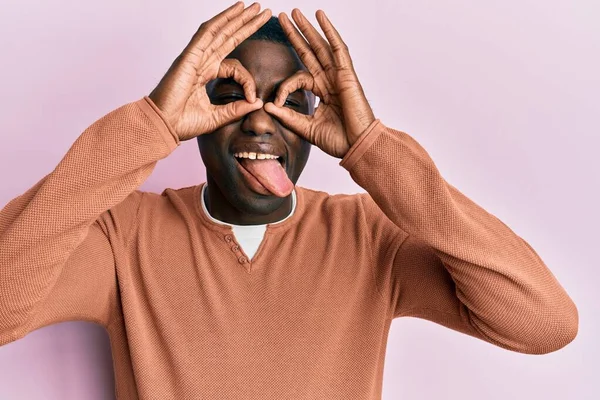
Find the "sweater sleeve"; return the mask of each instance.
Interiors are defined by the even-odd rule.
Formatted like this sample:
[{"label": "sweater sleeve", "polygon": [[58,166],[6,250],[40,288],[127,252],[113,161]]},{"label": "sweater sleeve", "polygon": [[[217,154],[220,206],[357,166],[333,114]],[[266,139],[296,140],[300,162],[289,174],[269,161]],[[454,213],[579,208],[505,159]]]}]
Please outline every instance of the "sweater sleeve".
[{"label": "sweater sleeve", "polygon": [[423,318],[513,351],[531,354],[549,353],[565,346],[576,337],[578,330],[578,310],[569,296],[533,248],[499,219],[482,208],[445,180],[425,149],[407,133],[392,129],[375,119],[339,164],[349,171],[354,181],[367,191],[361,197],[373,258],[375,281],[389,308],[391,318],[406,316]]},{"label": "sweater sleeve", "polygon": [[167,157],[181,142],[148,97],[136,101],[120,107],[104,116],[87,128],[76,140],[54,170],[21,195],[10,201],[0,212],[0,345],[14,341],[43,326],[69,320],[86,320],[108,326],[120,310],[118,306],[118,294],[113,250],[117,244],[124,243],[135,222],[136,212],[144,194],[137,189],[151,173],[158,160]]}]

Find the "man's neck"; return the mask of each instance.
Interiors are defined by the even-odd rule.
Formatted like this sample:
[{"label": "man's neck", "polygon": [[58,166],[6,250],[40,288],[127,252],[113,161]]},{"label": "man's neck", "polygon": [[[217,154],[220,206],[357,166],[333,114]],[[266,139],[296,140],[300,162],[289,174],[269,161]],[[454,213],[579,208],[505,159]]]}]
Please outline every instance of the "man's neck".
[{"label": "man's neck", "polygon": [[259,225],[279,222],[289,216],[293,208],[293,199],[291,195],[285,198],[281,206],[273,212],[268,214],[255,214],[245,213],[232,206],[212,180],[208,177],[203,200],[210,215],[214,218],[225,223],[235,225]]}]

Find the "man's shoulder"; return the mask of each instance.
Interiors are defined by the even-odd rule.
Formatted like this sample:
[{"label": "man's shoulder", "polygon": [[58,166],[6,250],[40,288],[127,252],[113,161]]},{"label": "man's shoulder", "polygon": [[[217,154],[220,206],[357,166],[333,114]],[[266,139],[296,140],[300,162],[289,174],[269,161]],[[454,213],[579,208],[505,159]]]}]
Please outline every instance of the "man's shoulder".
[{"label": "man's shoulder", "polygon": [[171,208],[176,203],[184,204],[193,206],[199,199],[199,191],[201,188],[202,184],[178,188],[165,188],[161,191],[147,190],[136,190],[135,192],[137,196],[141,197],[141,209],[152,210],[156,212],[157,208],[164,207]]},{"label": "man's shoulder", "polygon": [[318,190],[297,186],[296,188],[300,197],[304,200],[305,210],[310,213],[320,213],[329,215],[334,217],[343,216],[347,218],[353,215],[360,216],[371,223],[377,225],[381,223],[388,224],[388,219],[375,201],[368,192],[360,192],[352,194],[344,193],[333,194]]},{"label": "man's shoulder", "polygon": [[[363,207],[369,204],[372,200],[369,194],[365,192],[353,193],[331,193],[301,186],[295,186],[297,196],[303,200],[307,208],[313,210],[319,208],[326,210],[332,208],[342,208],[350,210]],[[173,204],[173,202],[179,202],[191,205],[200,204],[200,193],[203,183],[179,188],[165,188],[161,192],[149,191],[135,191],[143,195],[145,206],[156,206],[160,204]]]},{"label": "man's shoulder", "polygon": [[361,193],[329,193],[324,191],[298,186],[296,186],[296,190],[299,196],[300,196],[305,200],[308,207],[313,207],[320,204],[326,207],[361,207],[364,202],[371,198],[367,192]]}]

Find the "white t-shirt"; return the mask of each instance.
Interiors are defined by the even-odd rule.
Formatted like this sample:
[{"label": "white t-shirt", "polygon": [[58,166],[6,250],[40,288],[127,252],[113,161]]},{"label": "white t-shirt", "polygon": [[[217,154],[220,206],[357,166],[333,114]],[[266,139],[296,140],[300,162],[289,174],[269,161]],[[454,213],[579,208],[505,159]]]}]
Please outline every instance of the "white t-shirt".
[{"label": "white t-shirt", "polygon": [[[231,226],[237,241],[248,257],[252,259],[263,239],[267,224],[253,225],[235,225],[226,223],[211,216],[207,209],[204,198],[207,184],[204,184],[201,191],[201,200],[202,208],[206,215],[213,221],[222,225]],[[283,222],[294,213],[296,206],[296,194],[294,189],[292,192],[292,209],[289,215],[283,219],[274,223],[271,223],[271,225]]]}]

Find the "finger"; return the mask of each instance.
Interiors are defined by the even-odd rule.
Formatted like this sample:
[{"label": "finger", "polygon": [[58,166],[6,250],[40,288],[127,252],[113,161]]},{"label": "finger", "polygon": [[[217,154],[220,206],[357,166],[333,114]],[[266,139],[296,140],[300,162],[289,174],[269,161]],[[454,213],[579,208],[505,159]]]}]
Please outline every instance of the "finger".
[{"label": "finger", "polygon": [[302,61],[314,78],[315,82],[313,92],[327,102],[333,89],[332,84],[326,74],[320,62],[317,58],[310,46],[306,40],[292,23],[285,13],[280,13],[279,17],[281,25]]},{"label": "finger", "polygon": [[202,23],[184,50],[184,53],[195,52],[193,53],[203,52],[212,41],[215,36],[224,25],[240,14],[241,14],[244,9],[244,4],[242,1],[238,1],[231,6],[207,21]]},{"label": "finger", "polygon": [[243,87],[246,99],[252,104],[256,99],[256,85],[253,77],[243,66],[239,60],[229,58],[231,59],[225,59],[221,62],[217,76],[219,78],[232,78]]},{"label": "finger", "polygon": [[218,33],[208,47],[206,51],[207,55],[210,55],[219,47],[231,36],[235,34],[239,29],[250,21],[257,15],[260,9],[259,3],[255,2],[244,10],[241,14],[237,16],[220,29]]},{"label": "finger", "polygon": [[284,125],[305,139],[314,144],[312,130],[311,128],[313,117],[294,111],[286,107],[278,107],[274,104],[268,101],[264,106],[264,110],[276,117]]},{"label": "finger", "polygon": [[213,55],[216,56],[218,60],[222,60],[242,42],[254,33],[270,19],[272,15],[271,9],[265,9],[230,37],[219,47],[215,49]]},{"label": "finger", "polygon": [[320,63],[310,46],[306,40],[288,18],[286,14],[282,12],[279,15],[279,20],[282,27],[288,38],[292,44],[301,60],[306,67],[314,76],[318,76],[323,71]]},{"label": "finger", "polygon": [[330,44],[334,59],[338,69],[352,69],[352,62],[347,45],[346,44],[337,30],[326,15],[323,10],[317,10],[316,15],[317,20],[325,35]]},{"label": "finger", "polygon": [[314,87],[314,78],[309,72],[305,71],[297,71],[296,73],[281,83],[277,91],[277,95],[273,103],[278,107],[282,107],[290,93],[292,93],[299,89],[304,89],[309,91],[313,91]]},{"label": "finger", "polygon": [[253,104],[245,100],[240,100],[223,105],[212,106],[214,111],[210,113],[212,120],[212,131],[221,127],[224,125],[240,119],[250,113],[263,107],[263,103],[261,99],[257,99]]},{"label": "finger", "polygon": [[334,68],[334,62],[330,47],[327,42],[316,29],[300,11],[299,9],[295,8],[292,11],[292,17],[305,37],[325,70]]}]

